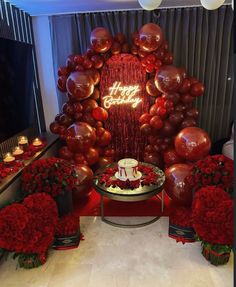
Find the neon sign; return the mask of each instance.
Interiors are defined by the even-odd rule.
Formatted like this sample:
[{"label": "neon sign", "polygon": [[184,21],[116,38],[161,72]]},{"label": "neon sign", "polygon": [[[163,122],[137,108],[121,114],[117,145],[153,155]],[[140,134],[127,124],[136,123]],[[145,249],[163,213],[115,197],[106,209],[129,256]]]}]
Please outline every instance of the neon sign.
[{"label": "neon sign", "polygon": [[136,95],[140,90],[140,86],[138,85],[134,85],[122,86],[121,82],[116,81],[113,84],[109,89],[109,95],[103,97],[103,103],[104,107],[108,109],[113,105],[131,104],[132,108],[136,108],[141,101],[142,103],[142,99],[135,97]]}]

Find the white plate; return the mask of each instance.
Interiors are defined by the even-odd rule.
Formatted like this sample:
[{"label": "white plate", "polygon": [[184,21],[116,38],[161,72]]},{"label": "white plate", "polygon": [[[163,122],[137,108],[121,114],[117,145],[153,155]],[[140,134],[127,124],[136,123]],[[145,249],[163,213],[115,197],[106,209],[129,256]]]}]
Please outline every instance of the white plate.
[{"label": "white plate", "polygon": [[[137,174],[138,175],[134,178],[128,180],[133,181],[140,179],[142,177],[142,173],[139,171],[138,170]],[[116,172],[115,175],[116,178],[122,181],[126,181],[127,179],[128,178],[119,177],[119,172]]]}]

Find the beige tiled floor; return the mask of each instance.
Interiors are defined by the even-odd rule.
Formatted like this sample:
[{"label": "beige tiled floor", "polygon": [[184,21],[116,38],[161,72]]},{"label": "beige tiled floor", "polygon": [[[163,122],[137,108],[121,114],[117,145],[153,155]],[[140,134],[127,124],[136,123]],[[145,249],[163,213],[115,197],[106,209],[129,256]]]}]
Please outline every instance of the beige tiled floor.
[{"label": "beige tiled floor", "polygon": [[[0,265],[0,287],[7,287],[117,287],[225,287],[233,287],[233,253],[228,264],[220,267],[215,267],[209,264],[202,256],[200,252],[200,243],[195,243],[182,245],[167,237],[168,227],[168,218],[164,217],[153,224],[140,228],[124,229],[113,227],[102,222],[99,217],[81,217],[81,229],[85,236],[85,240],[81,242],[78,249],[63,251],[51,251],[47,263],[40,267],[32,270],[16,269],[16,261],[9,259]],[[138,218],[115,218],[118,220],[124,220],[133,221]]]}]

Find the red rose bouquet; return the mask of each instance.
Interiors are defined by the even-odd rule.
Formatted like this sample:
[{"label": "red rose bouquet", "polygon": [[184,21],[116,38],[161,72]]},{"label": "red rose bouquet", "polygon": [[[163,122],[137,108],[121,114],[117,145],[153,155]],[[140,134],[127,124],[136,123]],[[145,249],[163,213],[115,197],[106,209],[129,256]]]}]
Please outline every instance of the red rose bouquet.
[{"label": "red rose bouquet", "polygon": [[55,197],[66,191],[71,191],[76,183],[76,173],[73,167],[69,162],[58,158],[52,157],[38,160],[34,162],[30,165],[25,168],[22,175],[21,179],[22,183],[22,189],[24,193],[28,194],[40,192],[44,192],[49,194],[53,197]]},{"label": "red rose bouquet", "polygon": [[72,213],[71,213],[59,219],[58,223],[56,227],[56,231],[55,235],[58,236],[72,235],[78,232],[80,225],[80,220]]},{"label": "red rose bouquet", "polygon": [[225,190],[230,193],[233,191],[233,161],[223,155],[215,155],[211,156],[207,156],[205,159],[197,161],[193,166],[192,171],[192,175],[188,177],[188,180],[193,187],[193,190],[197,191],[196,190],[201,187],[212,185],[214,185],[224,189]]},{"label": "red rose bouquet", "polygon": [[7,206],[0,210],[0,248],[1,248],[9,252],[14,252],[18,260],[21,267],[30,268],[36,267],[46,262],[47,251],[54,239],[55,230],[58,219],[58,213],[56,204],[52,197],[44,193],[38,193],[29,196],[21,203],[15,203]]},{"label": "red rose bouquet", "polygon": [[214,186],[201,187],[195,194],[194,199],[192,205],[192,216],[193,226],[199,238],[202,242],[203,254],[211,263],[217,265],[225,263],[228,261],[230,252],[233,242],[233,201],[229,194],[221,188]]}]

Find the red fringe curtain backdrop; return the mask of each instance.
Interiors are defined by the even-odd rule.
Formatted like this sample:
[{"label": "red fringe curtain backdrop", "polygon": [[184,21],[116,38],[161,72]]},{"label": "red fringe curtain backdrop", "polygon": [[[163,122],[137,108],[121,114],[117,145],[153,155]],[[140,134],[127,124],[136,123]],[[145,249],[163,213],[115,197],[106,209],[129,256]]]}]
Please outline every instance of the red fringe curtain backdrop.
[{"label": "red fringe curtain backdrop", "polygon": [[[64,66],[68,55],[76,53],[84,53],[89,46],[89,37],[91,32],[95,27],[102,26],[106,28],[114,35],[118,32],[123,32],[129,40],[131,34],[145,24],[151,22],[160,25],[168,42],[174,57],[174,65],[185,67],[189,75],[198,78],[205,86],[205,94],[194,102],[200,113],[199,126],[208,132],[213,142],[219,139],[229,136],[230,124],[232,120],[233,84],[233,12],[231,6],[223,6],[217,10],[211,11],[207,10],[202,7],[178,8],[163,9],[151,11],[138,10],[136,11],[122,11],[52,16],[50,19],[55,75],[59,66]],[[59,102],[62,104],[66,101],[66,97],[58,91]],[[57,76],[54,78],[56,83]]]}]

